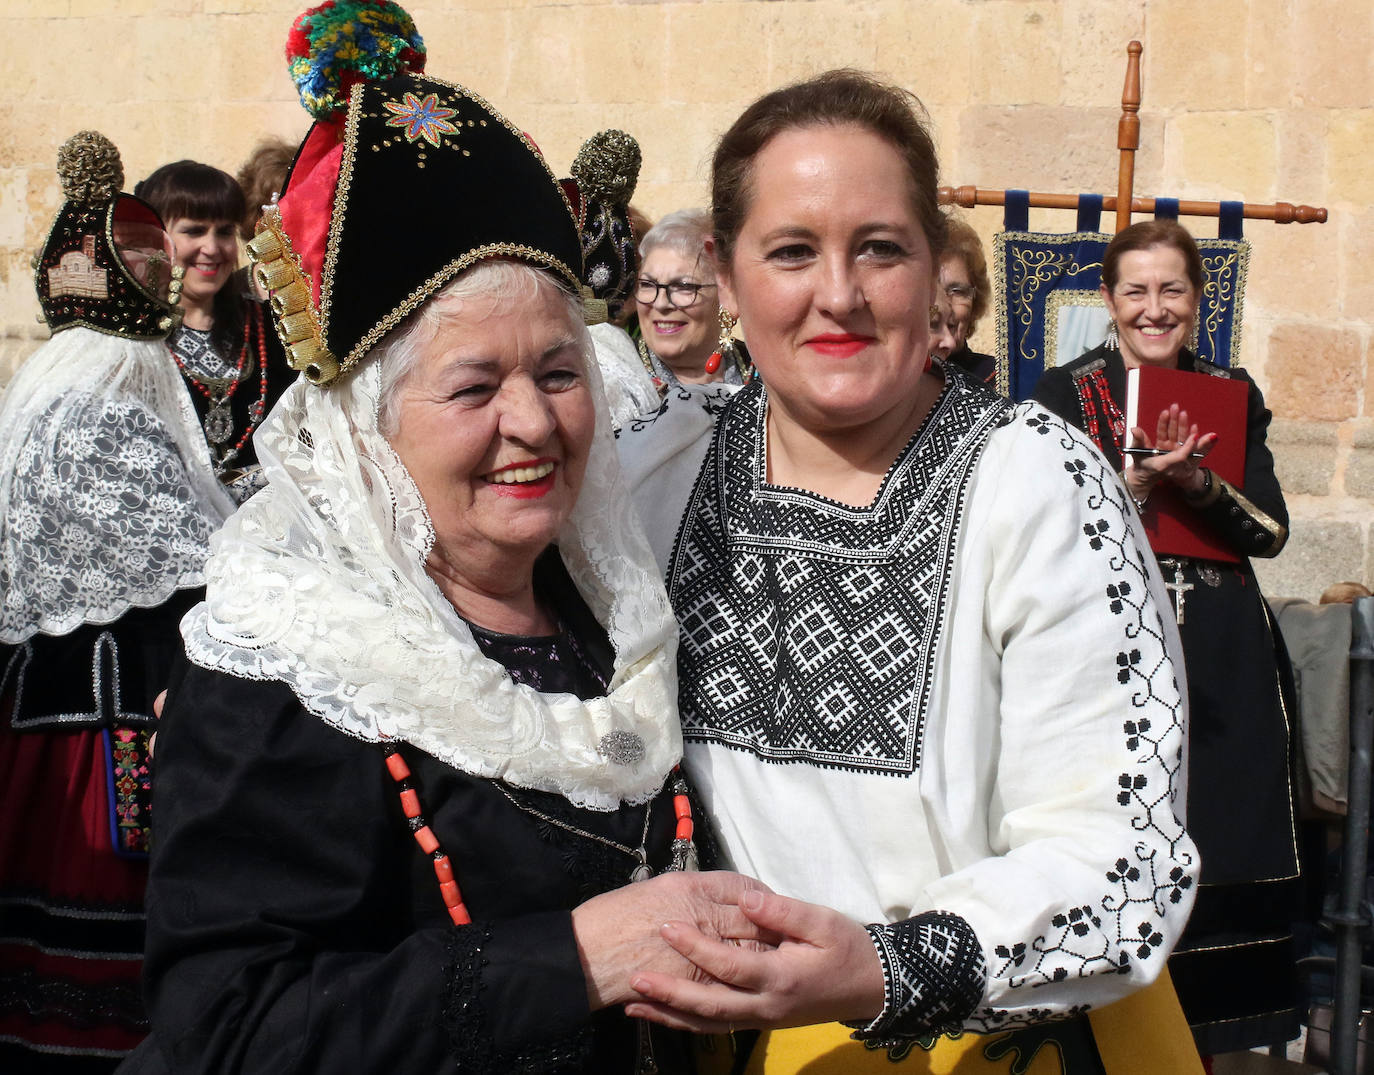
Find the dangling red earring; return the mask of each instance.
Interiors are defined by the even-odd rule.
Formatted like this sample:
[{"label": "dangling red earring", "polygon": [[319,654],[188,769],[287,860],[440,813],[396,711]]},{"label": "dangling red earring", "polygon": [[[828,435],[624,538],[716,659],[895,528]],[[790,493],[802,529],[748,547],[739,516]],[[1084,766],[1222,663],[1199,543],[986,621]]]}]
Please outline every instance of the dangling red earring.
[{"label": "dangling red earring", "polygon": [[706,373],[713,375],[721,368],[724,356],[728,352],[733,353],[732,335],[735,323],[735,319],[722,307],[718,313],[718,320],[720,332],[717,350],[710,355],[706,361],[705,366]]}]

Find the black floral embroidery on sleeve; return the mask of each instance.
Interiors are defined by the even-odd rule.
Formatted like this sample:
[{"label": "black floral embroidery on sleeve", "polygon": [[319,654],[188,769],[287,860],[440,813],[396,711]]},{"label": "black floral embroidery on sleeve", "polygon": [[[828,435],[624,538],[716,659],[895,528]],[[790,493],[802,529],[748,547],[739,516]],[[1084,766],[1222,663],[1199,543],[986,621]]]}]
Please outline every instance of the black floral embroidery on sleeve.
[{"label": "black floral embroidery on sleeve", "polygon": [[[1130,812],[1130,826],[1143,838],[1123,850],[1103,875],[1103,892],[1095,903],[1066,908],[1050,917],[1047,930],[1030,941],[993,945],[992,978],[1005,980],[1011,988],[1038,987],[1075,978],[1129,972],[1133,962],[1160,959],[1165,939],[1161,927],[1170,907],[1181,902],[1193,884],[1185,832],[1176,808],[1182,764],[1183,720],[1181,692],[1165,646],[1165,632],[1159,609],[1148,607],[1148,553],[1131,542],[1126,492],[1104,461],[1067,423],[1031,403],[1017,408],[1026,425],[1042,436],[1055,436],[1065,451],[1064,469],[1079,490],[1087,509],[1082,540],[1092,554],[1104,558],[1113,577],[1101,596],[1117,627],[1114,682],[1122,694],[1122,743],[1133,762],[1117,776],[1116,807]],[[1036,1007],[1010,1012],[985,1005],[968,1020],[969,1027],[986,1031],[1080,1014],[1087,1006],[1079,1005],[1064,1013]]]}]

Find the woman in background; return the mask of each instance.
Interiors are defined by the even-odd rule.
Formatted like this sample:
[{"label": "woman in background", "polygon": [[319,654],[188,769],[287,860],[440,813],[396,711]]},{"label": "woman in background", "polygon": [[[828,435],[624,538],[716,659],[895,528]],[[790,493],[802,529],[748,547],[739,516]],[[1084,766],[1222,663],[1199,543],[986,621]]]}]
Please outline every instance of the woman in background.
[{"label": "woman in background", "polygon": [[720,382],[739,386],[746,378],[747,368],[742,349],[730,347],[722,354],[720,341],[729,334],[722,319],[714,270],[705,248],[711,220],[705,210],[685,209],[666,215],[647,232],[640,244],[640,268],[634,292],[640,330],[640,352],[643,362],[663,392],[680,385]]},{"label": "woman in background", "polygon": [[950,214],[946,214],[948,239],[940,261],[940,285],[951,303],[957,330],[954,349],[947,359],[975,379],[996,386],[996,357],[970,350],[968,342],[988,308],[991,291],[981,239],[970,225]]},{"label": "woman in background", "polygon": [[[1238,556],[1236,563],[1160,555],[1186,660],[1190,708],[1187,822],[1202,854],[1202,877],[1196,907],[1169,966],[1201,1052],[1209,1055],[1291,1040],[1298,1033],[1295,955],[1290,925],[1298,913],[1299,870],[1293,796],[1288,661],[1248,558],[1276,556],[1287,542],[1287,511],[1265,438],[1271,417],[1259,388],[1243,370],[1217,367],[1190,351],[1202,288],[1202,265],[1196,242],[1176,221],[1151,219],[1116,233],[1103,256],[1102,295],[1114,322],[1106,342],[1068,365],[1044,372],[1034,398],[1091,436],[1142,511],[1161,485],[1179,490],[1178,504]],[[1248,386],[1244,482],[1238,487],[1208,470],[1203,456],[1216,438],[1175,407],[1133,431],[1135,442],[1163,453],[1135,459],[1123,472],[1127,370],[1143,367],[1174,369],[1239,380]]]},{"label": "woman in background", "polygon": [[252,240],[264,207],[272,203],[282,190],[296,151],[296,146],[279,137],[267,137],[258,142],[240,167],[235,178],[244,195],[245,209],[239,224],[239,237],[246,243]]},{"label": "woman in background", "polygon": [[232,176],[210,165],[184,160],[161,166],[134,189],[164,217],[175,246],[176,262],[185,272],[182,295],[184,318],[166,343],[189,388],[220,478],[240,503],[261,487],[251,435],[293,378],[263,304],[242,279],[234,286],[239,257],[237,233],[246,211],[243,191]]},{"label": "woman in background", "polygon": [[202,596],[209,539],[234,507],[215,474],[189,393],[163,342],[176,320],[177,278],[170,241],[149,205],[119,191],[123,171],[116,148],[99,133],[85,130],[62,145],[57,162],[65,198],[35,264],[38,299],[52,336],[20,367],[0,402],[0,1071],[108,1073],[147,1031],[140,984],[150,818],[150,750],[154,701],[181,650],[179,620]]}]

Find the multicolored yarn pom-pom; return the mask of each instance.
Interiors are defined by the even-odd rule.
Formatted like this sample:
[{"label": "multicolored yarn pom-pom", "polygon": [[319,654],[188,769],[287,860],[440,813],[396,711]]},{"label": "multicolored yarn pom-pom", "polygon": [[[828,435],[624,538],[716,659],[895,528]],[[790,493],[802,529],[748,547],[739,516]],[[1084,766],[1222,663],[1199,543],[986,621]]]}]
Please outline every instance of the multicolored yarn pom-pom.
[{"label": "multicolored yarn pom-pom", "polygon": [[410,15],[392,0],[330,0],[301,14],[292,26],[286,49],[289,72],[304,106],[315,118],[328,122],[337,120],[346,112],[350,88],[358,82],[383,80],[401,72],[421,73],[426,61],[425,46]]}]

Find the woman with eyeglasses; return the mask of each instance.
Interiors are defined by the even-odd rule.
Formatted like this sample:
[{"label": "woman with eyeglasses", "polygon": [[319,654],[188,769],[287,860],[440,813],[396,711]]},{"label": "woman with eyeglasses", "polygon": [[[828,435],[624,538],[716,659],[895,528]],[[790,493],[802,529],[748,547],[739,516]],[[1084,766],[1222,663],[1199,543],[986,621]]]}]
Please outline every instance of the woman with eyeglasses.
[{"label": "woman with eyeglasses", "polygon": [[974,332],[978,322],[987,311],[991,292],[985,256],[979,236],[970,225],[952,216],[947,216],[947,245],[941,257],[939,269],[939,282],[951,305],[956,330],[954,350],[945,358],[976,380],[989,384],[996,384],[996,361],[994,356],[973,351],[968,347],[968,339]]},{"label": "woman with eyeglasses", "polygon": [[685,209],[670,213],[647,232],[640,244],[640,273],[634,290],[640,324],[640,357],[662,393],[681,384],[702,384],[721,381],[736,385],[746,382],[748,365],[738,344],[720,352],[719,340],[728,333],[727,323],[722,321],[714,270],[704,248],[710,229],[710,215],[703,209]]}]

